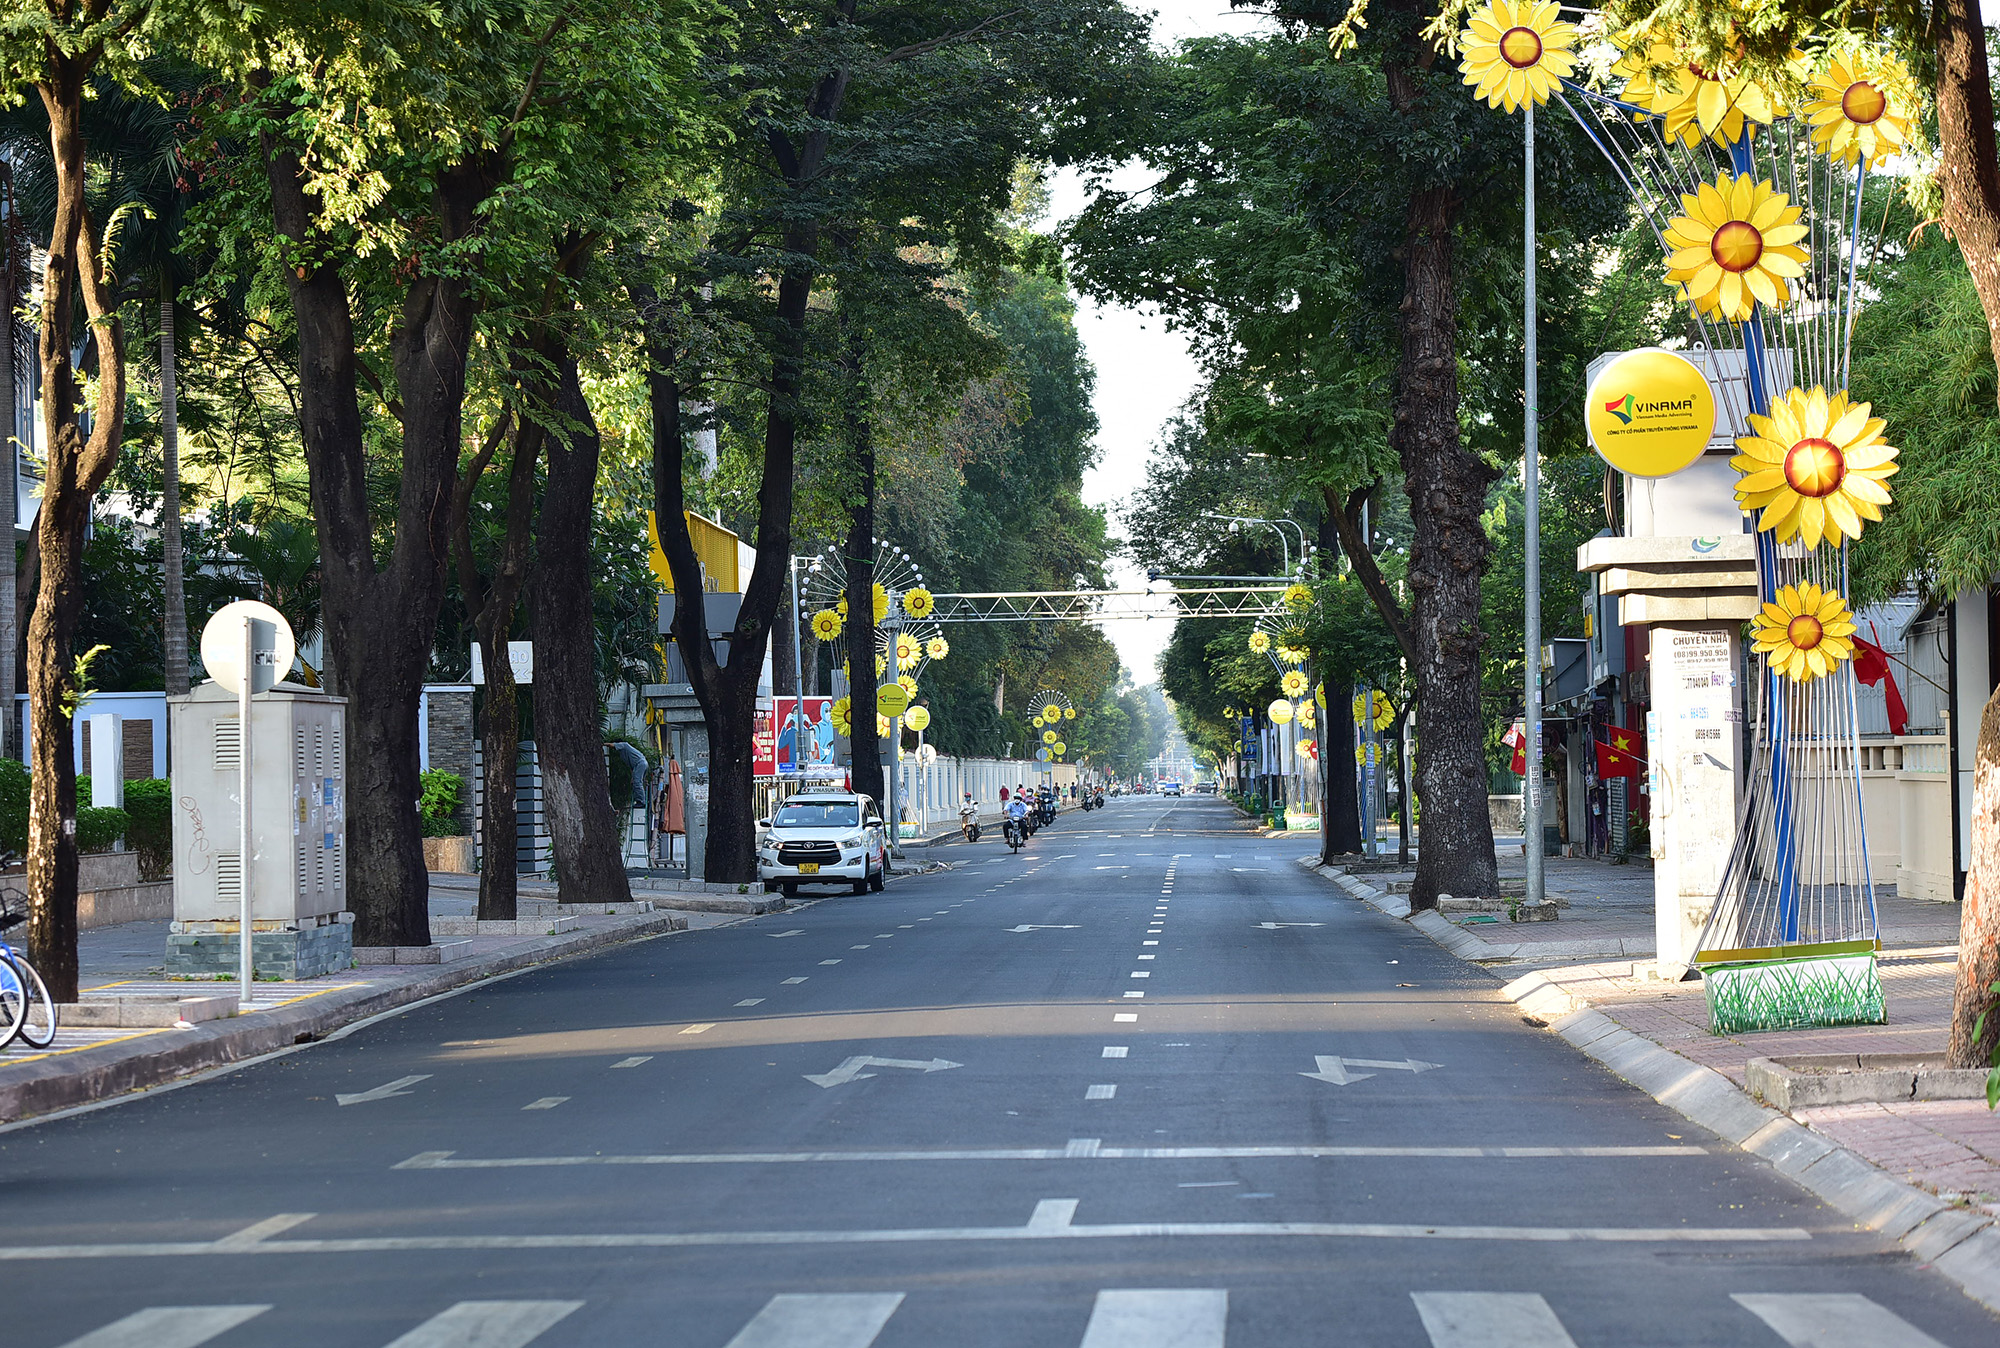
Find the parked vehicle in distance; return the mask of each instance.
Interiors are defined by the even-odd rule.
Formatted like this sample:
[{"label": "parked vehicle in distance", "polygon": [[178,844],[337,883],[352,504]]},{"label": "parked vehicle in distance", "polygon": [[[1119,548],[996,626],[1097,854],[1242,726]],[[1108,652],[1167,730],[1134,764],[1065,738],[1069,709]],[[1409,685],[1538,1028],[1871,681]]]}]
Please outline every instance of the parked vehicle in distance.
[{"label": "parked vehicle in distance", "polygon": [[1159,783],[1159,794],[1163,796],[1181,797],[1183,793],[1181,782],[1171,780],[1165,780]]},{"label": "parked vehicle in distance", "polygon": [[759,842],[758,869],[767,891],[774,889],[794,897],[800,884],[849,884],[854,894],[884,889],[887,853],[886,826],[874,799],[845,791],[807,790],[786,799],[772,818],[758,821],[764,832]]},{"label": "parked vehicle in distance", "polygon": [[1217,793],[1217,783],[1213,781],[1204,781],[1196,785],[1195,790],[1197,794],[1207,794],[1212,795]]}]

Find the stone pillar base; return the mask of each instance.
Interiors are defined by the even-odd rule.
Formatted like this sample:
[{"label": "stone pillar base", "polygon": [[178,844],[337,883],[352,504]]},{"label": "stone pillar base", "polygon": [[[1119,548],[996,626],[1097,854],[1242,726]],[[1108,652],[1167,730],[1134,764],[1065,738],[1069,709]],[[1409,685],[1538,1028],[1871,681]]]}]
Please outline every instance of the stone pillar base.
[{"label": "stone pillar base", "polygon": [[[354,966],[351,913],[328,918],[304,919],[295,923],[253,923],[252,954],[254,976],[259,980],[296,981],[345,971]],[[167,937],[165,971],[168,977],[212,979],[235,976],[239,970],[239,924],[219,922],[173,922]]]}]

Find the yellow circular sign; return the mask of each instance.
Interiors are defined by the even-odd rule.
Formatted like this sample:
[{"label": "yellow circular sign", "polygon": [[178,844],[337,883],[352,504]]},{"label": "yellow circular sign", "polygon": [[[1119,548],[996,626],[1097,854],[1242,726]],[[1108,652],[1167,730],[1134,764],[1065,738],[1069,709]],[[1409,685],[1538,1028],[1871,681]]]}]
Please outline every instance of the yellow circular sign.
[{"label": "yellow circular sign", "polygon": [[1586,404],[1586,425],[1592,445],[1608,465],[1637,478],[1661,478],[1684,470],[1700,457],[1715,431],[1716,410],[1714,390],[1701,370],[1682,355],[1651,347],[1622,354],[1605,366],[1590,386]]},{"label": "yellow circular sign", "polygon": [[912,706],[906,710],[903,717],[905,725],[915,731],[922,732],[930,726],[931,716],[927,709],[922,706]]},{"label": "yellow circular sign", "polygon": [[879,686],[877,692],[877,710],[879,715],[894,717],[900,715],[909,706],[910,696],[907,690],[897,683],[889,683]]},{"label": "yellow circular sign", "polygon": [[1290,701],[1281,698],[1272,701],[1266,710],[1267,717],[1275,724],[1282,725],[1291,722],[1294,716],[1294,707]]}]

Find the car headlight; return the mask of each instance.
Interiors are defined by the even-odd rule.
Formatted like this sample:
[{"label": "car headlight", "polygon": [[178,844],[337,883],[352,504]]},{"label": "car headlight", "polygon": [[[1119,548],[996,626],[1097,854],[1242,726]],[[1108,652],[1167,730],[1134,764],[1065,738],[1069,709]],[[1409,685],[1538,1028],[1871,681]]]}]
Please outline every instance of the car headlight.
[{"label": "car headlight", "polygon": [[867,835],[863,832],[856,832],[838,839],[838,844],[844,848],[851,848],[863,846],[867,840]]}]

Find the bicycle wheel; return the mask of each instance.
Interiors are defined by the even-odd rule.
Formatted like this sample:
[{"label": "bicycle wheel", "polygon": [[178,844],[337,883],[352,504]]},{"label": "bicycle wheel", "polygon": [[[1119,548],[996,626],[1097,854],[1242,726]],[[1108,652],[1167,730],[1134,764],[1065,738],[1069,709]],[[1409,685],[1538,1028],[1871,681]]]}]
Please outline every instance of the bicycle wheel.
[{"label": "bicycle wheel", "polygon": [[11,1044],[25,1021],[29,997],[26,985],[8,954],[0,949],[0,1051]]},{"label": "bicycle wheel", "polygon": [[16,954],[11,963],[23,987],[24,1015],[17,1033],[23,1042],[34,1048],[48,1048],[55,1042],[57,1027],[57,1012],[51,997],[42,979],[25,958]]}]

